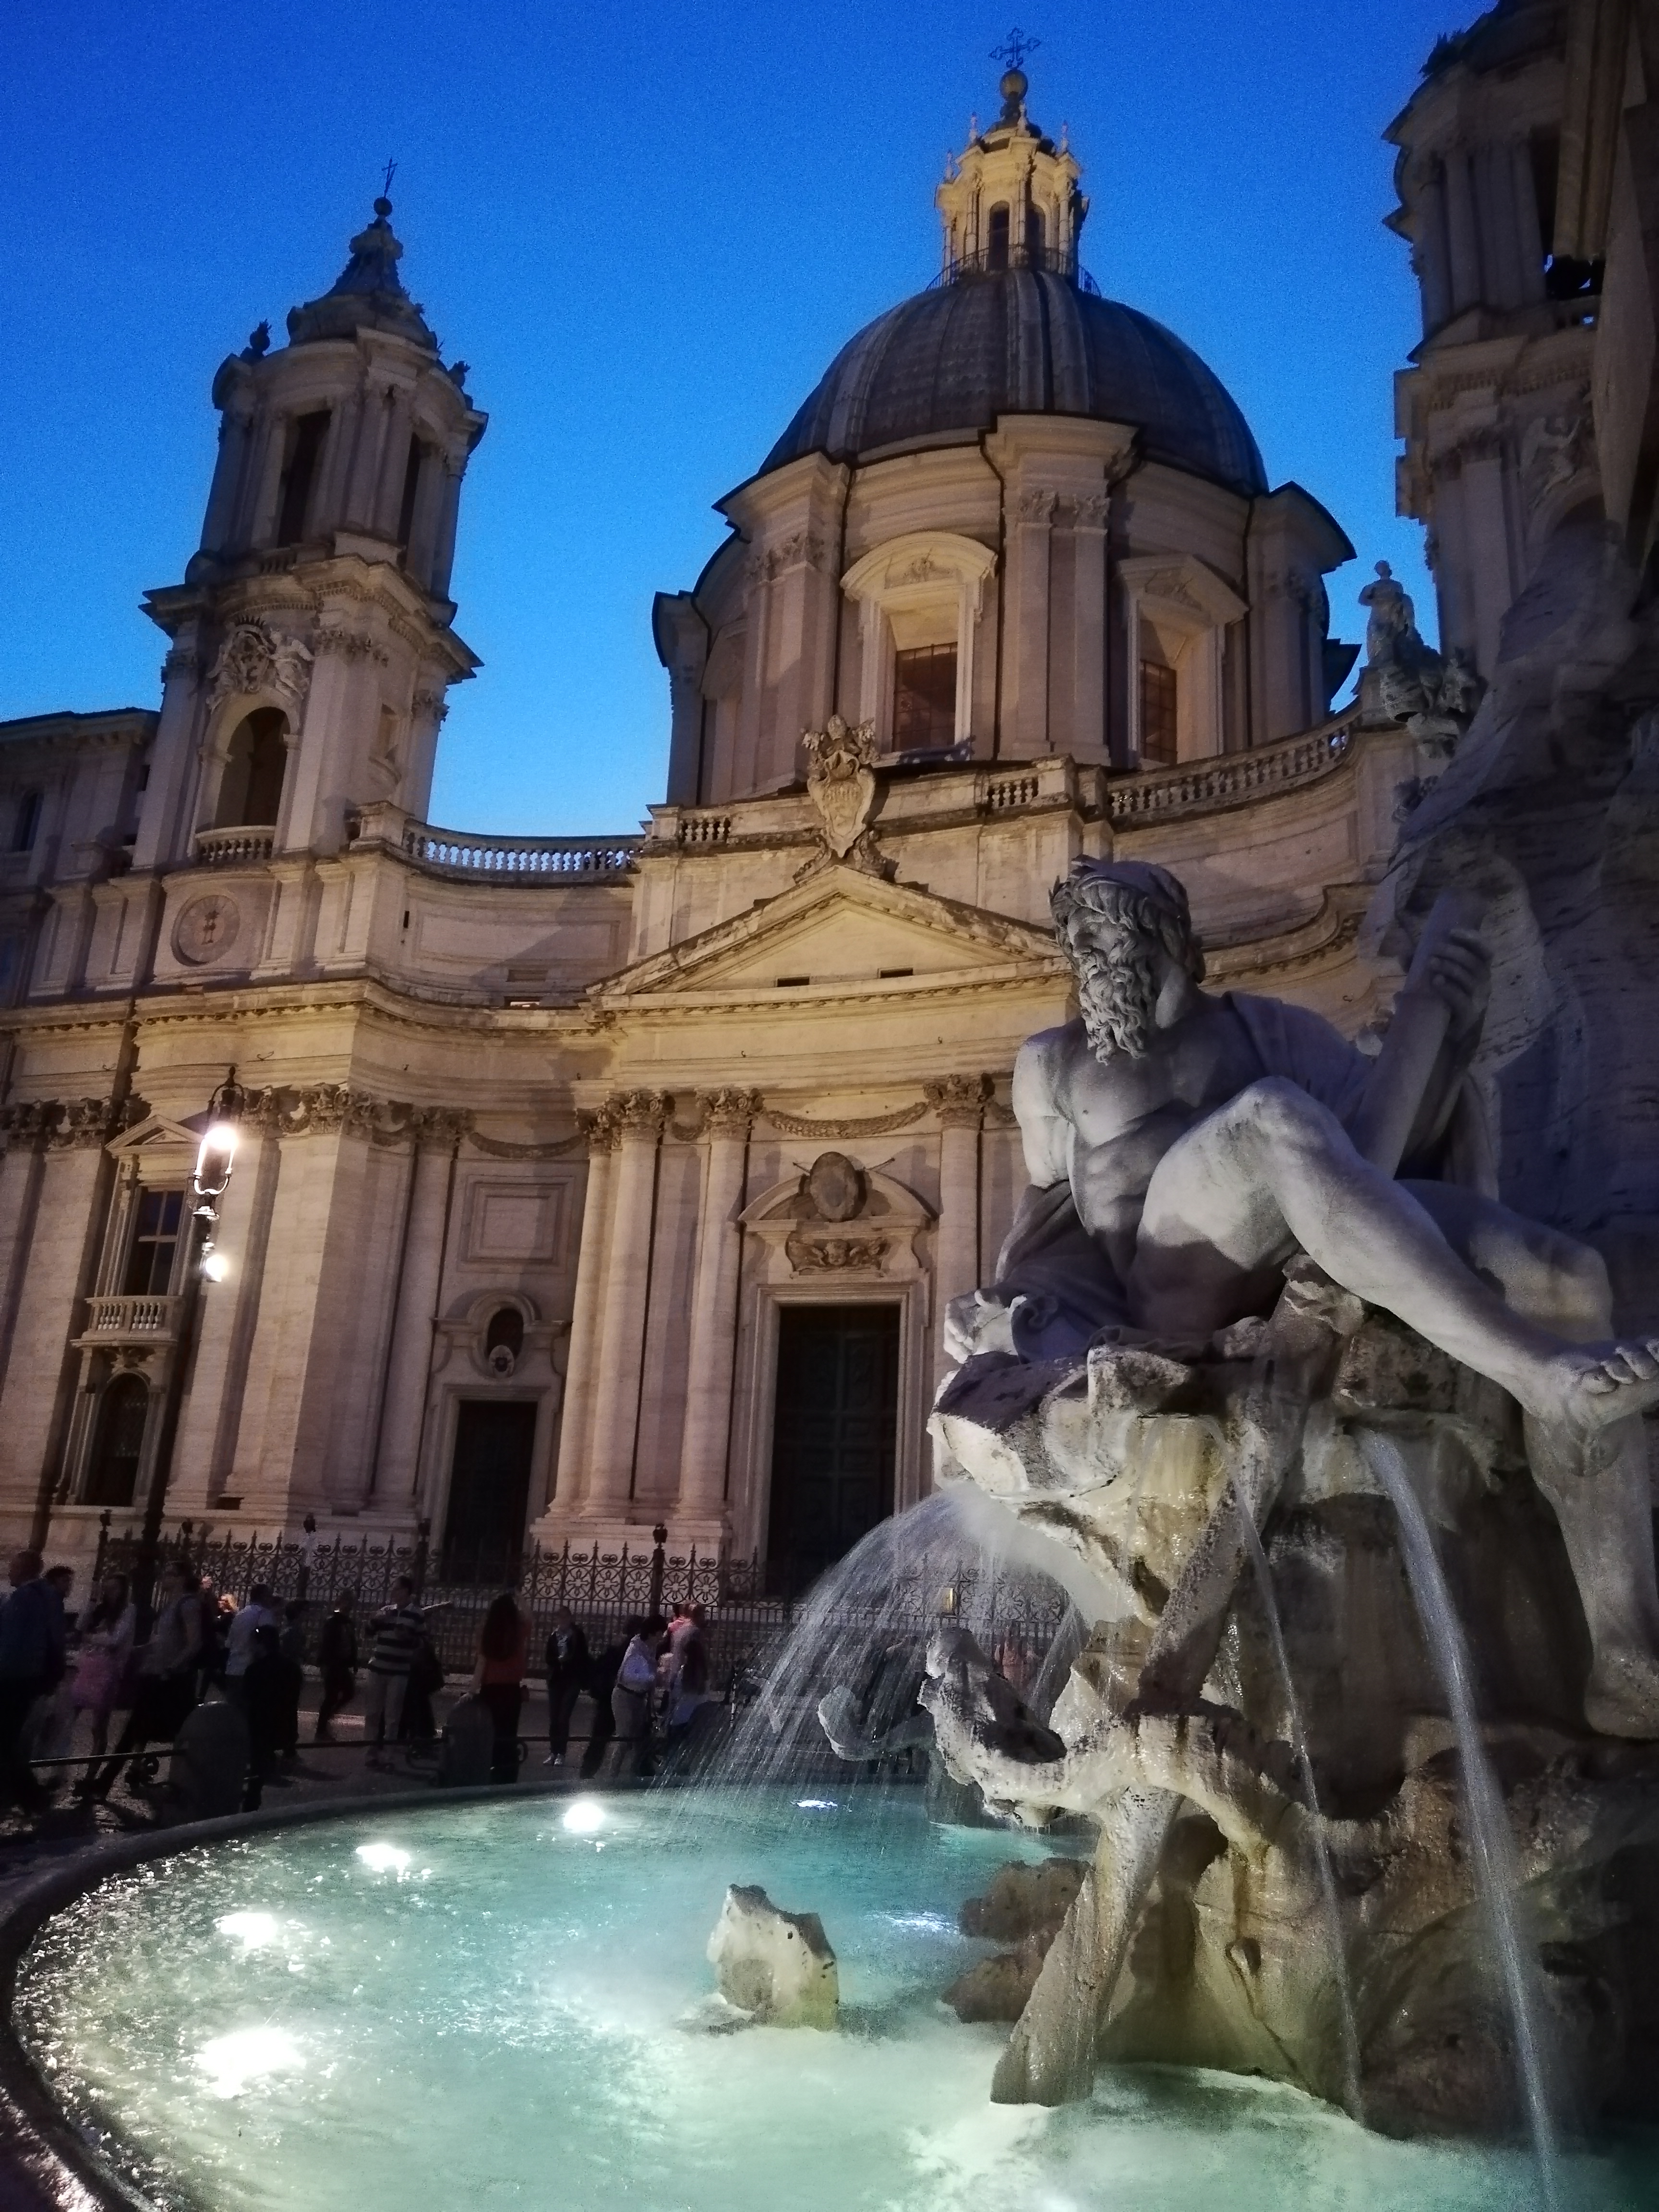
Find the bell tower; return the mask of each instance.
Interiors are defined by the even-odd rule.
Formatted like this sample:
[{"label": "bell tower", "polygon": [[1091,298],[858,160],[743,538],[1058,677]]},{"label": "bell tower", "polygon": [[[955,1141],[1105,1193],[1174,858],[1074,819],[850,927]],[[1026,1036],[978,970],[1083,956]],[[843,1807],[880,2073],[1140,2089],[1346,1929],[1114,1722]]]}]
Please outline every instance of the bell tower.
[{"label": "bell tower", "polygon": [[240,859],[331,854],[341,848],[352,810],[380,800],[424,815],[447,689],[479,665],[454,630],[449,588],[464,471],[487,422],[465,392],[465,364],[443,365],[438,339],[402,283],[391,200],[381,196],[332,288],[289,313],[287,345],[272,349],[268,323],[218,369],[211,395],[221,416],[218,455],[199,545],[180,585],[150,592],[144,606],[169,638],[161,717],[133,857],[134,871],[173,869],[230,839]]}]

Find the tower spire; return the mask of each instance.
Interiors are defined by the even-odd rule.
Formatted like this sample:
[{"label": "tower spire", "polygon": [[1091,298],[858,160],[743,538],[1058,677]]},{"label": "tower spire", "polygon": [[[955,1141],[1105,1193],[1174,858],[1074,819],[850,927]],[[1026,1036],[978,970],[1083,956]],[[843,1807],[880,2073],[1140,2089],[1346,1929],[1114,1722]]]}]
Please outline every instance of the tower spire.
[{"label": "tower spire", "polygon": [[349,260],[328,292],[292,310],[287,319],[291,343],[347,336],[365,326],[379,328],[408,338],[436,353],[438,343],[418,305],[410,299],[397,268],[404,249],[390,226],[393,205],[386,194],[396,169],[395,160],[387,161],[383,192],[374,200],[372,222],[349,240]]}]

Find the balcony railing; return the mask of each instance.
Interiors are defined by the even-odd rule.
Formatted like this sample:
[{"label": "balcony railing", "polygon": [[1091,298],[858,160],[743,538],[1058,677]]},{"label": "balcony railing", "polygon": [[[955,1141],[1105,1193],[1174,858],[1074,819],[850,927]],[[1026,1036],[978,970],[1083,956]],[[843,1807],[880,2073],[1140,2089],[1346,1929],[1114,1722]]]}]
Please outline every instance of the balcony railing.
[{"label": "balcony railing", "polygon": [[175,1335],[181,1299],[176,1296],[158,1295],[92,1296],[88,1302],[88,1320],[82,1340],[105,1342],[163,1342]]},{"label": "balcony railing", "polygon": [[1018,268],[1030,268],[1059,276],[1076,284],[1085,294],[1100,297],[1100,288],[1091,275],[1079,264],[1073,251],[1013,241],[951,258],[927,289],[938,289],[963,281]]},{"label": "balcony railing", "polygon": [[245,825],[199,831],[194,838],[195,860],[198,865],[212,866],[263,862],[271,858],[276,832],[275,825]]},{"label": "balcony railing", "polygon": [[412,823],[402,832],[402,850],[422,865],[457,877],[513,881],[598,882],[619,879],[628,874],[643,838],[637,836],[600,838],[496,836],[465,833]]},{"label": "balcony railing", "polygon": [[1113,823],[1135,823],[1182,813],[1213,811],[1243,804],[1316,781],[1340,764],[1348,750],[1358,708],[1317,730],[1254,750],[1219,756],[1183,767],[1153,769],[1112,781],[1108,788],[1108,810]]}]

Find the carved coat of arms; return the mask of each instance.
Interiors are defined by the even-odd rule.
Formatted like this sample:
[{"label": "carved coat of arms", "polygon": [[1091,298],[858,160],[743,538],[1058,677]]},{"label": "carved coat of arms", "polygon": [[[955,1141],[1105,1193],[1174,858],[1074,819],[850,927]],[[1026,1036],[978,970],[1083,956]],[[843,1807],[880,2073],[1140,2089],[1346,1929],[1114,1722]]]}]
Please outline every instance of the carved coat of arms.
[{"label": "carved coat of arms", "polygon": [[875,753],[874,726],[871,721],[851,726],[838,714],[832,714],[823,731],[804,732],[802,742],[809,758],[808,793],[820,817],[824,845],[837,860],[845,859],[864,837],[877,787],[872,766]]}]

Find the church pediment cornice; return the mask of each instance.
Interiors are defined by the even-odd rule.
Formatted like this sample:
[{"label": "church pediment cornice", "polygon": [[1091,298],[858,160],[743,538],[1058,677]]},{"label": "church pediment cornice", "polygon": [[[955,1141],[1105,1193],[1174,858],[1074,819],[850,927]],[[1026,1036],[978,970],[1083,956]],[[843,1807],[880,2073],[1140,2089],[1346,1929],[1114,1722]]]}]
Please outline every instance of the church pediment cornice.
[{"label": "church pediment cornice", "polygon": [[827,972],[815,982],[808,971],[789,993],[793,1003],[897,988],[918,990],[1030,981],[1060,971],[1064,964],[1048,930],[833,861],[788,890],[590,986],[589,1001],[607,1009],[663,1000],[710,1002],[757,998],[781,1003],[776,975],[787,975],[811,939],[836,940],[851,918],[893,932],[895,950],[933,938],[945,956],[939,968],[873,975]]}]

